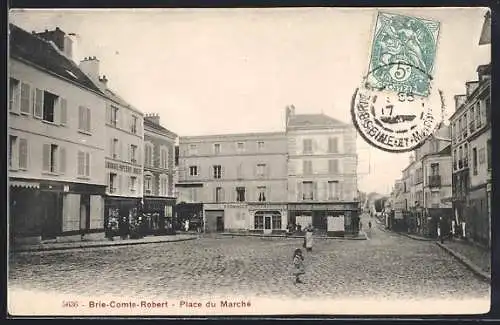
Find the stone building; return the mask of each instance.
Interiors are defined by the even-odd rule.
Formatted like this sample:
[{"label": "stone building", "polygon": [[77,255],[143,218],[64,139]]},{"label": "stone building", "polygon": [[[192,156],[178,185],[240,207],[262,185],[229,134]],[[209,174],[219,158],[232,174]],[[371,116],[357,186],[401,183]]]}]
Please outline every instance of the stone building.
[{"label": "stone building", "polygon": [[103,217],[105,187],[105,168],[104,164],[105,146],[102,140],[105,136],[105,96],[100,90],[81,70],[71,58],[71,41],[61,29],[36,34],[27,32],[12,24],[8,27],[10,31],[9,64],[8,161],[10,190],[9,195],[9,226],[11,242],[33,240],[52,240],[74,235],[101,236],[104,230]]},{"label": "stone building", "polygon": [[286,129],[288,160],[288,200],[289,222],[293,224],[299,224],[303,227],[311,224],[315,229],[342,234],[346,232],[356,232],[358,227],[360,206],[358,197],[357,176],[356,130],[352,125],[341,122],[323,114],[295,114],[295,107],[287,107],[286,116]]}]

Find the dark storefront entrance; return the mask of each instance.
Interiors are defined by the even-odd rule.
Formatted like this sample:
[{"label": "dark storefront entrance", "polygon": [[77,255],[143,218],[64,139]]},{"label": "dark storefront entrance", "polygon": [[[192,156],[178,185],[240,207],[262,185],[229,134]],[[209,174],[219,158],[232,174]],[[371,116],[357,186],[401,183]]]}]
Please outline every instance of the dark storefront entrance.
[{"label": "dark storefront entrance", "polygon": [[131,230],[131,226],[134,226],[138,221],[138,217],[140,212],[141,198],[119,197],[106,196],[105,201],[105,205],[104,218],[106,235],[107,237],[120,236],[124,238],[129,237]]},{"label": "dark storefront entrance", "polygon": [[143,209],[144,225],[144,231],[146,235],[155,234],[153,235],[171,234],[175,233],[173,226],[174,222],[173,218],[176,199],[175,198],[155,197],[144,197]]},{"label": "dark storefront entrance", "polygon": [[203,222],[203,203],[188,203],[182,202],[176,205],[175,212],[176,217],[174,219],[174,229],[177,230],[185,231],[186,221],[188,221],[189,228],[187,229],[190,231],[203,231],[204,227]]}]

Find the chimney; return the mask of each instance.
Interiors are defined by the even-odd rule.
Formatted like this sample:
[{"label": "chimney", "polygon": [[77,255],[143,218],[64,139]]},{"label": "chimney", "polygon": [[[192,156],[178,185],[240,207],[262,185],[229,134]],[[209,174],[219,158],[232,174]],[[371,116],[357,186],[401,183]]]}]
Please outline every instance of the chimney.
[{"label": "chimney", "polygon": [[99,78],[99,83],[100,81],[102,85],[106,88],[107,88],[107,84],[108,80],[104,74],[103,76]]},{"label": "chimney", "polygon": [[99,81],[99,68],[100,64],[98,59],[94,56],[92,57],[86,57],[80,62],[79,66],[82,71],[90,78],[95,81]]},{"label": "chimney", "polygon": [[479,84],[479,82],[477,81],[469,81],[471,82],[466,82],[466,96],[469,97],[477,88]]},{"label": "chimney", "polygon": [[54,31],[44,30],[46,31],[37,33],[32,31],[32,33],[39,37],[49,41],[53,42],[59,50],[65,54],[69,59],[74,60],[75,56],[76,35],[73,33],[67,34],[62,30],[57,26]]},{"label": "chimney", "polygon": [[146,114],[144,118],[155,124],[160,125],[160,118],[159,114],[153,113],[148,113],[150,114]]},{"label": "chimney", "polygon": [[467,96],[465,95],[456,95],[454,96],[455,102],[455,111],[459,109],[465,102],[467,98]]},{"label": "chimney", "polygon": [[482,65],[478,66],[477,70],[478,76],[478,80],[481,81],[492,78],[491,77],[491,64],[486,64],[488,65]]}]

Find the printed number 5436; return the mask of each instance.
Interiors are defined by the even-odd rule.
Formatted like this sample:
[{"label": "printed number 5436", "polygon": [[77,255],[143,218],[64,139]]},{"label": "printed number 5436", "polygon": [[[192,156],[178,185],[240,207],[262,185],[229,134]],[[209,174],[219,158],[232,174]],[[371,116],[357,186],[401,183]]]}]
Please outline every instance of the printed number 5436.
[{"label": "printed number 5436", "polygon": [[78,302],[76,301],[63,301],[63,307],[67,307],[71,308],[71,307],[75,308],[73,307],[78,307]]}]

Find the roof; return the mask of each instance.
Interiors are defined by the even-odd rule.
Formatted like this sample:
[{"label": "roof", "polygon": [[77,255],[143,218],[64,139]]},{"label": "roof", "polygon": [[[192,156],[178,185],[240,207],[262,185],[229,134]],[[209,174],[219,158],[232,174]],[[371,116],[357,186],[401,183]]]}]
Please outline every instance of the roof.
[{"label": "roof", "polygon": [[321,128],[328,127],[344,127],[348,125],[345,123],[330,117],[324,114],[299,114],[295,115],[291,115],[286,128],[313,128],[317,127]]},{"label": "roof", "polygon": [[173,132],[160,125],[153,122],[147,118],[145,116],[144,121],[144,126],[147,127],[151,128],[174,137],[178,137],[176,136],[178,135]]},{"label": "roof", "polygon": [[30,63],[36,67],[40,67],[90,90],[101,93],[100,89],[81,71],[77,64],[67,57],[52,43],[46,40],[24,30],[13,24],[9,24],[10,34],[10,43],[9,45],[11,57],[17,59]]},{"label": "roof", "polygon": [[282,139],[286,139],[286,132],[248,132],[246,133],[238,133],[216,134],[202,135],[186,136],[182,136],[180,140],[184,142],[187,141],[197,141],[201,142],[208,141],[229,141],[262,140],[272,138]]}]

